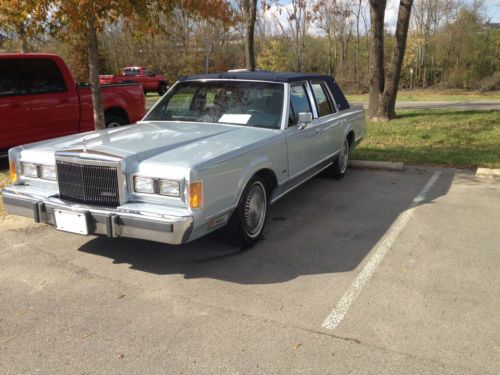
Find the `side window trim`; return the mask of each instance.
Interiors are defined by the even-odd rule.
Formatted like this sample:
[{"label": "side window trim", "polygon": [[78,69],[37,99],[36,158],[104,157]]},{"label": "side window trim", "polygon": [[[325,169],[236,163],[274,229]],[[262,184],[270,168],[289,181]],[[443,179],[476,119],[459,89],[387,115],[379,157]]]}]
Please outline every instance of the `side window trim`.
[{"label": "side window trim", "polygon": [[319,110],[315,99],[310,81],[304,81],[310,104],[310,106],[312,109],[313,119],[315,119],[319,118]]},{"label": "side window trim", "polygon": [[339,113],[340,111],[340,110],[331,91],[329,86],[325,81],[321,81],[322,85],[326,90],[326,95],[330,97],[329,98],[334,106],[335,110],[335,113]]}]

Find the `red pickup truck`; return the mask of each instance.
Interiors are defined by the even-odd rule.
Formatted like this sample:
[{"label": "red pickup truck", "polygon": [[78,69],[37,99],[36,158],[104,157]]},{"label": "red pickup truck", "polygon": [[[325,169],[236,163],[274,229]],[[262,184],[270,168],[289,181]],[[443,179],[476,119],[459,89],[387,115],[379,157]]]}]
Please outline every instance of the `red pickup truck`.
[{"label": "red pickup truck", "polygon": [[[94,129],[92,102],[90,86],[77,84],[63,60],[55,54],[0,54],[0,155],[9,148],[18,145],[76,133]],[[106,125],[110,127],[134,123],[143,117],[145,110],[145,100],[140,84],[122,84],[103,87],[102,92]]]},{"label": "red pickup truck", "polygon": [[141,84],[145,95],[148,92],[157,92],[161,97],[168,90],[168,79],[163,76],[158,75],[144,67],[124,67],[121,75],[100,75],[100,85],[132,82]]}]

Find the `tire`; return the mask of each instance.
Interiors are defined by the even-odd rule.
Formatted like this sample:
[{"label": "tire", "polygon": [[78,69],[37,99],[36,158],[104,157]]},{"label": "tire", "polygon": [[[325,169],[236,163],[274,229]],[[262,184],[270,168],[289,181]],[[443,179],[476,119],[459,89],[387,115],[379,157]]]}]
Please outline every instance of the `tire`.
[{"label": "tire", "polygon": [[168,88],[166,83],[162,82],[159,85],[158,89],[158,93],[161,97],[162,96],[167,92]]},{"label": "tire", "polygon": [[268,191],[265,180],[258,176],[254,176],[247,184],[240,199],[239,203],[230,220],[226,229],[228,236],[232,242],[239,246],[244,250],[257,242],[262,236],[267,221],[268,211]]},{"label": "tire", "polygon": [[348,171],[347,165],[348,165],[349,152],[350,148],[349,142],[346,137],[343,142],[342,147],[340,151],[337,155],[334,162],[327,170],[327,176],[335,178],[340,179],[347,175]]},{"label": "tire", "polygon": [[106,128],[112,128],[122,126],[127,124],[129,122],[121,116],[114,114],[110,115],[105,115],[105,120]]}]

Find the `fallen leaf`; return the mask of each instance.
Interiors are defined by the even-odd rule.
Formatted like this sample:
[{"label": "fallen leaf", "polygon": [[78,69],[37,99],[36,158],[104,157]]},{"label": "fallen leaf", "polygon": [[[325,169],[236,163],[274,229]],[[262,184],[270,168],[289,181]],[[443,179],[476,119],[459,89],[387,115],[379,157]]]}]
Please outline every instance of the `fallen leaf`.
[{"label": "fallen leaf", "polygon": [[124,354],[120,353],[117,355],[118,360],[119,359],[120,359],[124,358]]},{"label": "fallen leaf", "polygon": [[295,350],[302,346],[302,343],[298,343],[294,348],[294,350]]},{"label": "fallen leaf", "polygon": [[11,336],[13,337],[9,337],[3,340],[3,344],[5,344],[13,340],[15,337]]},{"label": "fallen leaf", "polygon": [[23,309],[25,310],[21,310],[17,312],[16,312],[15,316],[18,317],[23,315],[27,313],[27,309]]},{"label": "fallen leaf", "polygon": [[89,332],[86,332],[80,335],[81,338],[85,338],[90,336],[92,333],[92,331],[87,331]]},{"label": "fallen leaf", "polygon": [[125,297],[125,294],[121,294],[123,295],[119,295],[118,298],[119,299],[121,299]]}]

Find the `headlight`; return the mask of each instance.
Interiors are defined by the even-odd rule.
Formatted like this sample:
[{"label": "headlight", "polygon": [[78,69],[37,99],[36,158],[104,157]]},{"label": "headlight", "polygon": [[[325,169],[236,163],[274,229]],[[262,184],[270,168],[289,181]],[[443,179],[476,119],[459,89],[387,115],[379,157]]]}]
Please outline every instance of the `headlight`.
[{"label": "headlight", "polygon": [[51,166],[44,165],[40,166],[40,176],[42,179],[55,181],[57,179],[55,166]]},{"label": "headlight", "polygon": [[160,180],[159,183],[159,194],[168,196],[179,197],[180,195],[180,185],[179,181],[171,180]]},{"label": "headlight", "polygon": [[38,178],[38,169],[37,165],[30,163],[22,163],[22,175],[25,177],[34,178]]},{"label": "headlight", "polygon": [[134,179],[134,190],[139,193],[144,193],[155,194],[154,181],[152,178],[148,178],[135,176]]}]

